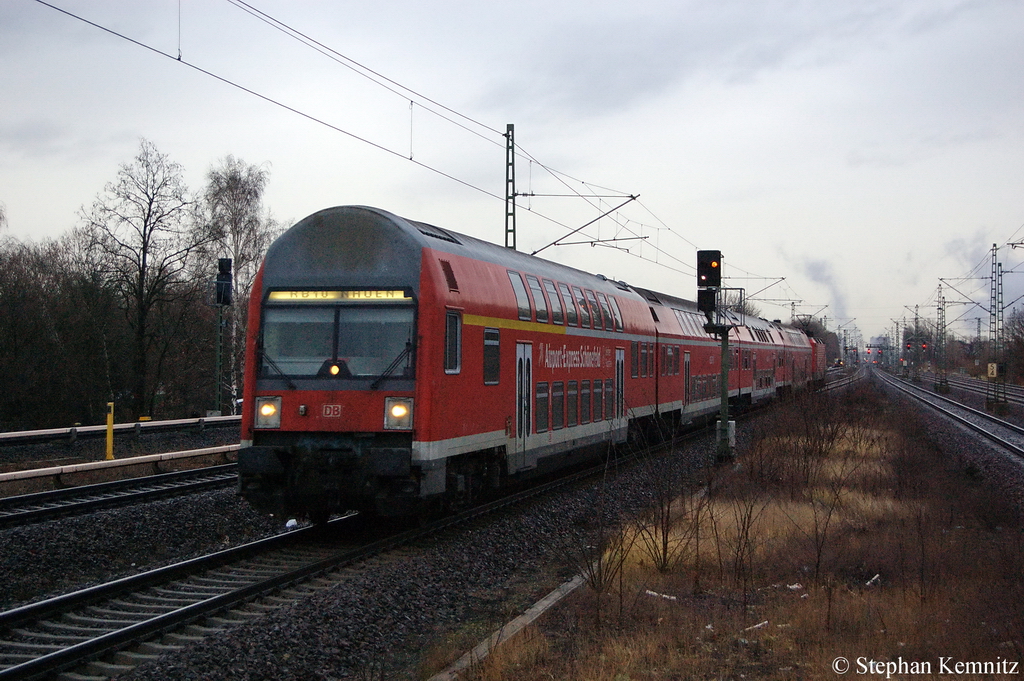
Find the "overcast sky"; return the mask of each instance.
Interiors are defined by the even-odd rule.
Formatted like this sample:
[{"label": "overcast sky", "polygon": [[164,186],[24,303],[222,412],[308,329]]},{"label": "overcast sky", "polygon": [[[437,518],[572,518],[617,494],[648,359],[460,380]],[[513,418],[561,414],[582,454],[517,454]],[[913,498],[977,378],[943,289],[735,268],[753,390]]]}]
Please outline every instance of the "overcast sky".
[{"label": "overcast sky", "polygon": [[[991,246],[1024,237],[1024,0],[680,0],[657,2],[331,1],[251,0],[255,8],[391,81],[388,91],[336,55],[331,60],[228,0],[51,0],[53,4],[150,47],[139,46],[32,0],[3,0],[0,4],[0,195],[11,236],[25,240],[58,236],[79,223],[78,210],[89,205],[146,138],[185,169],[189,186],[199,191],[211,166],[229,154],[271,171],[265,206],[289,224],[329,205],[364,204],[500,243],[505,229],[505,125],[515,123],[518,191],[539,195],[519,198],[519,250],[533,251],[615,207],[630,193],[640,198],[571,239],[646,239],[548,248],[543,256],[653,289],[694,298],[695,248],[722,250],[728,285],[747,289],[768,319],[815,312],[832,330],[857,328],[868,338],[892,328],[894,319],[934,316],[939,277],[951,280],[946,299],[988,304],[988,285],[988,277]],[[982,311],[974,305],[951,304],[946,313],[958,333],[972,335]],[[998,256],[1008,272],[1024,259],[1024,251],[1003,247]],[[1022,277],[1006,274],[1006,304],[1024,291]],[[575,192],[601,194],[600,200],[541,196]]]}]

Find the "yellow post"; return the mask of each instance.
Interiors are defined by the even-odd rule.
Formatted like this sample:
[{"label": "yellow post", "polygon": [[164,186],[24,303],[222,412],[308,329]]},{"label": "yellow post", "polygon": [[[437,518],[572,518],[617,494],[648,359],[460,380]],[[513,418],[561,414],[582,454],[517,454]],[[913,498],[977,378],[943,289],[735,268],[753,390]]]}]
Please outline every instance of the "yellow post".
[{"label": "yellow post", "polygon": [[114,413],[114,402],[107,402],[106,441],[106,460],[114,460],[113,449],[113,435]]}]

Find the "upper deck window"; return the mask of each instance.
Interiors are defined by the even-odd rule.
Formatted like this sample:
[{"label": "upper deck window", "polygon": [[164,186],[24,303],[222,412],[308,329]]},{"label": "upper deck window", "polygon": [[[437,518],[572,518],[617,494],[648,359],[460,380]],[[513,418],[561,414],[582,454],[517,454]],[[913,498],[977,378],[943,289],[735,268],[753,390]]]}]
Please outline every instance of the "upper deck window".
[{"label": "upper deck window", "polygon": [[606,330],[613,330],[613,319],[609,305],[608,300],[604,294],[598,291],[597,295],[604,318],[604,325]]},{"label": "upper deck window", "polygon": [[590,308],[585,296],[580,288],[574,285],[572,289],[578,305],[580,318],[580,326],[586,328],[591,328],[591,319]]},{"label": "upper deck window", "polygon": [[590,306],[591,312],[593,319],[593,327],[596,329],[600,329],[605,325],[602,319],[600,306],[598,304],[594,292],[588,289],[585,289],[586,298]]},{"label": "upper deck window", "polygon": [[532,312],[528,295],[520,273],[509,270],[508,275],[516,298],[518,309],[518,316],[520,320],[528,321],[532,319]]},{"label": "upper deck window", "polygon": [[533,298],[536,311],[536,321],[540,323],[548,323],[548,309],[543,291],[538,278],[532,275],[527,275],[527,279]]},{"label": "upper deck window", "polygon": [[616,331],[624,331],[624,325],[621,313],[615,297],[609,295],[608,300],[610,304]]},{"label": "upper deck window", "polygon": [[558,293],[553,282],[549,280],[545,279],[543,283],[546,292],[551,306],[551,315],[552,323],[557,324],[563,324],[563,313],[561,304]]},{"label": "upper deck window", "polygon": [[566,319],[566,323],[570,326],[577,326],[578,320],[575,304],[574,305],[572,294],[569,289],[568,285],[559,282],[558,286],[565,309]]}]

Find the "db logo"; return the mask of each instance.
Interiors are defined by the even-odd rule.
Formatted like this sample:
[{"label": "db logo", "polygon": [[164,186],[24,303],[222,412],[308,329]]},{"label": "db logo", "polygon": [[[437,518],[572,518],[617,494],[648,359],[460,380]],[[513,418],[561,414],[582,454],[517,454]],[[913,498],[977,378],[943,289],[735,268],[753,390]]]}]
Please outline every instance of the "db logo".
[{"label": "db logo", "polygon": [[341,417],[342,413],[342,406],[335,404],[324,404],[322,412],[323,417],[328,418],[334,418]]}]

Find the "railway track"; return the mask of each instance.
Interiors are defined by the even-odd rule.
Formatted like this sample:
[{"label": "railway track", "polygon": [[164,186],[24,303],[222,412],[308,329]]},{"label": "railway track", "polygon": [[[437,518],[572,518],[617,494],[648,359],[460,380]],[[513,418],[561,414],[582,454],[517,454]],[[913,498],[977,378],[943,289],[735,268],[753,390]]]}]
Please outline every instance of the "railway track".
[{"label": "railway track", "polygon": [[[155,657],[242,622],[255,618],[344,578],[343,568],[406,545],[441,529],[548,492],[605,470],[602,465],[442,520],[428,526],[359,546],[333,533],[311,528],[278,536],[0,613],[0,678],[45,678],[71,669],[76,675],[63,678],[110,677]],[[348,518],[331,522],[329,529],[352,520]]]},{"label": "railway track", "polygon": [[352,515],[334,520],[325,527],[310,527],[13,609],[0,614],[0,680],[47,678],[73,669],[71,678],[105,678],[121,673],[143,662],[234,625],[255,618],[343,579],[343,573],[331,578],[328,574],[402,547],[441,530],[554,491],[605,471],[603,464],[415,528],[356,546],[341,529],[354,520]]},{"label": "railway track", "polygon": [[0,528],[18,526],[57,518],[90,513],[102,509],[148,502],[158,499],[229,487],[237,483],[237,464],[232,463],[204,468],[115,481],[51,491],[0,498]]},{"label": "railway track", "polygon": [[902,380],[881,372],[874,373],[885,384],[909,396],[918,402],[926,405],[950,419],[976,433],[990,442],[1024,460],[1024,428],[958,402],[950,398],[937,394],[910,382]]},{"label": "railway track", "polygon": [[[960,376],[950,375],[947,379],[948,384],[952,387],[974,394],[986,397],[992,394],[993,388],[988,381]],[[1015,404],[1024,404],[1024,387],[1011,384],[1006,384],[1004,388],[1007,402]],[[937,377],[932,374],[925,374],[928,380],[934,381]]]},{"label": "railway track", "polygon": [[[333,539],[316,527],[277,536],[0,613],[0,679],[27,679],[40,678],[87,664],[81,675],[111,677],[157,655],[236,622],[284,604],[285,598],[236,611],[232,610],[251,600],[278,591],[317,574],[389,547],[387,539],[357,549],[343,540]],[[96,658],[121,650],[117,658],[104,663]],[[140,645],[148,640],[165,633],[164,642]],[[204,618],[210,620],[203,626],[187,626]]]}]

